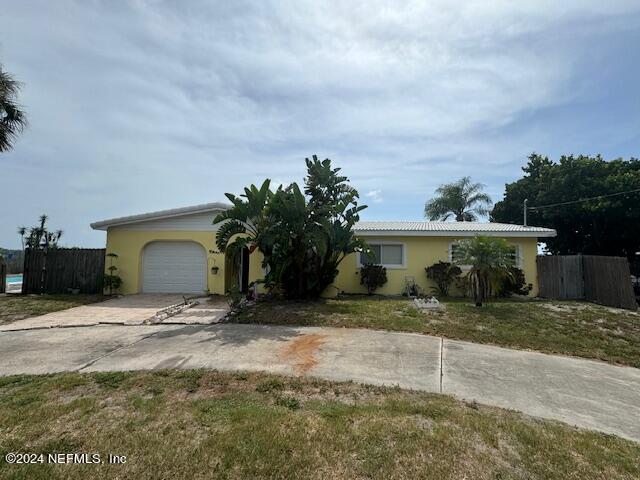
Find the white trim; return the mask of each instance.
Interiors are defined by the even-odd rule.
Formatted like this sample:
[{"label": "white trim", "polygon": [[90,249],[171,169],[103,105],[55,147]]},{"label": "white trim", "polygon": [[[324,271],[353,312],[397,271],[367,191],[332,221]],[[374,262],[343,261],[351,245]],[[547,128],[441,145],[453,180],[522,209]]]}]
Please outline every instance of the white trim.
[{"label": "white trim", "polygon": [[[398,270],[407,268],[407,250],[405,242],[393,241],[385,241],[383,240],[375,241],[376,240],[367,242],[370,245],[400,245],[402,248],[402,264],[379,264],[388,269],[398,269]],[[356,268],[361,268],[365,265],[361,261],[361,252],[358,252],[356,256]]]},{"label": "white trim", "polygon": [[106,230],[110,227],[114,226],[132,224],[152,220],[166,219],[185,215],[218,211],[223,211],[229,209],[232,205],[217,202],[192,206],[172,209],[139,214],[109,219],[92,223],[90,225],[93,230]]},{"label": "white trim", "polygon": [[380,230],[355,230],[355,234],[362,237],[371,236],[375,237],[388,236],[398,237],[399,236],[422,237],[471,237],[480,236],[510,238],[531,238],[556,237],[556,231],[538,231],[527,232],[511,231],[425,231],[403,230],[390,230],[386,231]]},{"label": "white trim", "polygon": [[518,244],[512,244],[515,248],[515,266],[520,269],[523,269],[524,265],[524,258],[522,246]]},{"label": "white trim", "polygon": [[[509,243],[509,245],[515,248],[515,266],[520,269],[523,269],[524,265],[524,260],[523,249],[521,245]],[[454,263],[453,260],[452,246],[460,241],[451,241],[448,246],[448,255],[449,263]],[[458,265],[461,270],[466,271],[473,267],[470,265]]]}]

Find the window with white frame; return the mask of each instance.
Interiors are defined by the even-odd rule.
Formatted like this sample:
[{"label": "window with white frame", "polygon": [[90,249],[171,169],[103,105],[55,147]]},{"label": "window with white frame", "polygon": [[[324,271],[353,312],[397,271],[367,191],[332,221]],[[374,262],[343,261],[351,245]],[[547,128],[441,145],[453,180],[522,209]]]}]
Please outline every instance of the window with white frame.
[{"label": "window with white frame", "polygon": [[381,265],[390,268],[404,268],[406,265],[405,248],[404,244],[398,243],[377,243],[369,242],[370,251],[368,255],[364,252],[360,252],[359,257],[359,266],[367,264],[372,264]]},{"label": "window with white frame", "polygon": [[512,245],[513,250],[512,251],[512,257],[514,262],[514,266],[521,268],[523,267],[523,259],[521,251],[521,247],[518,245]]},{"label": "window with white frame", "polygon": [[[519,268],[523,268],[523,259],[520,245],[511,245],[512,249],[511,255],[514,261],[514,265]],[[449,261],[452,263],[456,263],[460,259],[458,242],[452,242],[449,247]],[[470,268],[470,266],[466,265],[458,265],[463,268]]]}]

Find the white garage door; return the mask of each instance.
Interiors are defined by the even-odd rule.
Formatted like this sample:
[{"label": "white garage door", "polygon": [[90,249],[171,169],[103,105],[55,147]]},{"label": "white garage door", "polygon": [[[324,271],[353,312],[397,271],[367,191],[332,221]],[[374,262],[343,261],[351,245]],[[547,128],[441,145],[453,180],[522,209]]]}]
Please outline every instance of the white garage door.
[{"label": "white garage door", "polygon": [[143,283],[142,290],[146,293],[203,293],[206,289],[206,257],[204,249],[198,244],[190,242],[154,242],[146,246],[143,253]]}]

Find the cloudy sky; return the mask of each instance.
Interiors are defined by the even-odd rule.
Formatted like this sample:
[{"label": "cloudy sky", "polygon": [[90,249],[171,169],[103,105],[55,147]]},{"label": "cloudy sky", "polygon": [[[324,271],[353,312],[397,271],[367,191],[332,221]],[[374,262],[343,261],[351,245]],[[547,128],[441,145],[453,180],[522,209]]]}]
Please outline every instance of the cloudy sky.
[{"label": "cloudy sky", "polygon": [[32,225],[40,213],[48,213],[52,227],[66,230],[66,246],[103,246],[104,233],[91,231],[89,222],[117,216],[222,200],[224,192],[239,192],[244,185],[269,177],[278,183],[302,179],[305,156],[331,157],[351,179],[369,206],[364,219],[421,219],[424,202],[439,184],[467,175],[485,184],[495,200],[501,198],[505,183],[517,179],[528,154],[535,151],[556,157],[564,153],[604,154],[605,158],[640,156],[640,1],[584,0],[376,2],[236,1],[4,1],[0,10],[0,64],[24,83],[21,99],[31,125],[10,153],[0,154],[0,247],[18,247],[17,225]]}]

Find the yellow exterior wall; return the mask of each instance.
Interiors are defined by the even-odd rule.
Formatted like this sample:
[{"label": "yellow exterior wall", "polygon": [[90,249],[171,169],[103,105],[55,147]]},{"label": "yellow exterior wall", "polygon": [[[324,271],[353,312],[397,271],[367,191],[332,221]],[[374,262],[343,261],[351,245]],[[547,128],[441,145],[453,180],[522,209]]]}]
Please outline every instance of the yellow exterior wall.
[{"label": "yellow exterior wall", "polygon": [[[204,248],[207,258],[207,286],[210,293],[225,294],[225,270],[224,254],[211,252],[218,252],[215,243],[215,233],[203,231],[138,231],[114,229],[109,229],[107,233],[107,242],[106,253],[116,253],[119,257],[112,263],[119,268],[117,274],[122,278],[123,283],[119,293],[128,294],[141,293],[142,253],[145,246],[149,243],[155,241],[192,241],[198,243]],[[220,267],[217,274],[213,274],[210,269],[214,266]],[[109,258],[107,258],[106,267],[109,267]]]},{"label": "yellow exterior wall", "polygon": [[[435,237],[403,236],[394,237],[386,236],[384,237],[366,237],[365,241],[401,243],[405,244],[406,268],[387,268],[387,283],[376,291],[377,294],[390,295],[398,295],[403,292],[405,284],[405,276],[412,276],[425,293],[431,293],[431,287],[436,285],[426,277],[425,268],[439,261],[449,261],[449,247],[451,243],[463,239],[455,237]],[[360,283],[359,270],[356,253],[344,258],[339,268],[339,273],[332,287],[328,289],[327,296],[337,293],[366,293],[366,289]],[[536,261],[537,251],[537,238],[507,238],[508,243],[520,246],[520,252],[522,259],[521,267],[525,275],[526,282],[534,285],[530,295],[536,296],[538,292]]]},{"label": "yellow exterior wall", "polygon": [[[217,253],[214,232],[198,231],[140,231],[109,229],[107,233],[107,253],[116,253],[119,257],[113,261],[123,281],[120,293],[128,294],[139,293],[141,288],[142,253],[145,246],[152,241],[193,241],[201,244],[207,254],[207,285],[210,293],[225,294],[225,267],[224,254]],[[456,237],[432,237],[406,236],[384,237],[366,237],[366,241],[399,242],[405,244],[406,268],[398,269],[387,268],[388,282],[375,292],[384,295],[397,295],[402,293],[405,283],[405,276],[413,276],[416,282],[428,294],[434,284],[426,278],[425,268],[439,261],[449,261],[449,247],[451,243],[463,239]],[[345,258],[340,265],[338,274],[333,285],[325,293],[330,296],[340,293],[366,293],[366,289],[360,285],[359,268],[357,264],[357,255],[353,254]],[[506,238],[509,243],[520,246],[520,251],[522,258],[522,268],[526,281],[534,286],[531,295],[538,295],[537,272],[536,268],[537,238]],[[255,251],[250,256],[249,283],[265,277],[261,264],[263,258],[261,252]],[[214,265],[220,268],[217,274],[212,274],[211,269]],[[109,267],[109,258],[105,265]]]},{"label": "yellow exterior wall", "polygon": [[[249,275],[248,273],[249,284],[258,280],[264,279],[265,274],[262,266],[263,256],[262,252],[256,249],[253,253],[250,254]],[[258,293],[264,293],[265,291],[264,287],[261,283],[258,287]]]}]

